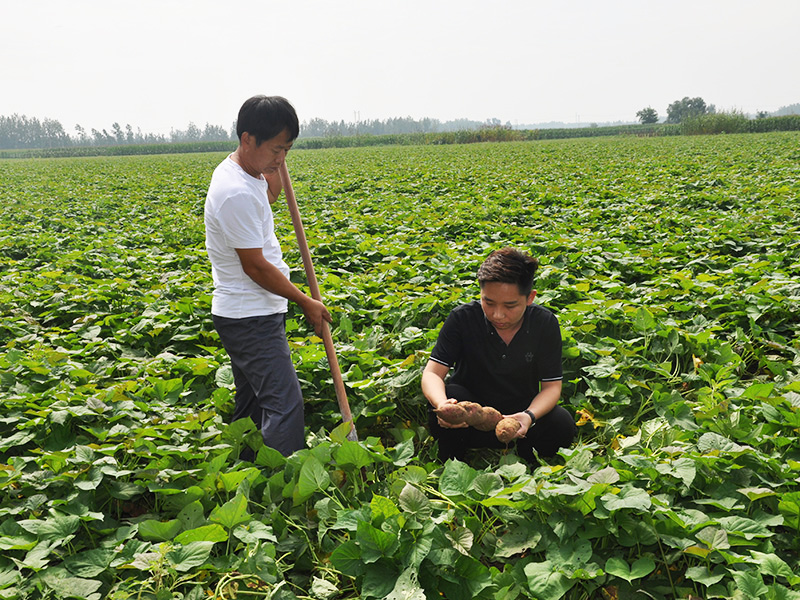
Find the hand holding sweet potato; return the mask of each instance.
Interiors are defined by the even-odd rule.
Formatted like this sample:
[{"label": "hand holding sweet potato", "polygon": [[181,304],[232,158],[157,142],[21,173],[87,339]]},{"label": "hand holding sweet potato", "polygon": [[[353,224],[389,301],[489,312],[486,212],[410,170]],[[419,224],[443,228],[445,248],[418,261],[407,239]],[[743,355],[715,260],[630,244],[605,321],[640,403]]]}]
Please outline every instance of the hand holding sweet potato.
[{"label": "hand holding sweet potato", "polygon": [[496,436],[499,441],[507,444],[516,437],[517,433],[522,427],[521,423],[516,419],[512,417],[503,417],[497,424],[495,431]]},{"label": "hand holding sweet potato", "polygon": [[447,423],[454,425],[464,423],[467,413],[463,403],[457,403],[449,402],[441,405],[436,409],[434,411],[438,418]]},{"label": "hand holding sweet potato", "polygon": [[502,414],[495,408],[488,406],[483,406],[474,402],[464,401],[462,402],[449,402],[441,405],[433,411],[441,421],[451,425],[460,425],[465,424],[481,431],[494,431],[498,423],[502,418]]}]

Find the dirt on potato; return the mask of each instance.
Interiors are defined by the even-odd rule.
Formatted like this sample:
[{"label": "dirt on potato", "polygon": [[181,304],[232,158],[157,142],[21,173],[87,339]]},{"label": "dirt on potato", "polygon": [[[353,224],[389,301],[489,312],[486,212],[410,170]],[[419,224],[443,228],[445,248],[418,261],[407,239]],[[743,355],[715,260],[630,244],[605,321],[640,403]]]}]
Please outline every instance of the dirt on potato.
[{"label": "dirt on potato", "polygon": [[495,429],[496,436],[499,441],[507,444],[513,439],[521,427],[521,425],[519,421],[511,417],[505,417],[498,422]]},{"label": "dirt on potato", "polygon": [[501,413],[495,408],[487,406],[482,406],[478,413],[478,418],[474,419],[474,424],[471,423],[472,426],[481,431],[491,431],[495,430],[496,426],[503,417]]},{"label": "dirt on potato", "polygon": [[448,403],[442,405],[434,411],[437,417],[450,424],[460,424],[464,422],[467,412],[461,403]]}]

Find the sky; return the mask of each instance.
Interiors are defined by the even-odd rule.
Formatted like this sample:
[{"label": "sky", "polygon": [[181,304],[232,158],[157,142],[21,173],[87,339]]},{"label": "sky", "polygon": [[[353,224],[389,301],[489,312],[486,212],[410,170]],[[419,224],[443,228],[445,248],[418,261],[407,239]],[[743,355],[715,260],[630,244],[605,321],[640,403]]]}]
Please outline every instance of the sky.
[{"label": "sky", "polygon": [[207,123],[230,128],[243,101],[254,94],[283,95],[293,103],[302,122],[316,118],[348,122],[397,117],[488,120],[519,124],[635,121],[638,110],[651,106],[664,118],[668,104],[684,97],[700,97],[720,110],[771,111],[800,101],[800,1],[796,0],[602,0],[283,0],[0,0],[0,114],[56,119],[74,136],[74,126],[110,130],[114,121],[148,133],[165,133]]}]

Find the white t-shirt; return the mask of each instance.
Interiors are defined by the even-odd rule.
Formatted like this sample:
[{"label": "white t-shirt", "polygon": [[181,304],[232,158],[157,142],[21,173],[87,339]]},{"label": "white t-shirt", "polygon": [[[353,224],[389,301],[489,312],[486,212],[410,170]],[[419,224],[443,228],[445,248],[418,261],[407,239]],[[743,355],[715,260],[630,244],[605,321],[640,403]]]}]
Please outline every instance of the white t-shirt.
[{"label": "white t-shirt", "polygon": [[274,265],[288,278],[291,271],[283,260],[280,246],[274,230],[273,216],[267,194],[268,185],[264,177],[257,179],[249,175],[229,156],[214,171],[208,191],[205,206],[206,249],[212,266],[212,275],[215,288],[212,297],[212,314],[230,318],[242,318],[287,312],[288,300],[262,288],[244,272],[236,249],[262,248],[265,259]]}]

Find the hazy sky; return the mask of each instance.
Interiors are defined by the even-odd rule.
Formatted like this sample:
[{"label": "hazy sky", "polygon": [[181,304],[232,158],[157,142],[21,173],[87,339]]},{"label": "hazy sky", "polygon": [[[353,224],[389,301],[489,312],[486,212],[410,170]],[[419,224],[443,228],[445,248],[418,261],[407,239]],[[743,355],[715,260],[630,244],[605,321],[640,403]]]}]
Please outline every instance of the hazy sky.
[{"label": "hazy sky", "polygon": [[772,111],[800,100],[800,0],[672,0],[664,3],[645,0],[408,0],[392,1],[370,0],[181,0],[0,0],[0,114],[58,119],[71,135],[76,122],[86,128],[109,129],[114,121],[154,134],[208,123],[230,127],[243,100],[257,93],[285,95],[295,106],[302,121],[317,117],[329,120],[382,119],[400,116],[482,120],[495,118],[513,123],[635,121],[635,112],[650,105],[665,117],[667,104],[686,96],[700,96],[719,109]]}]

